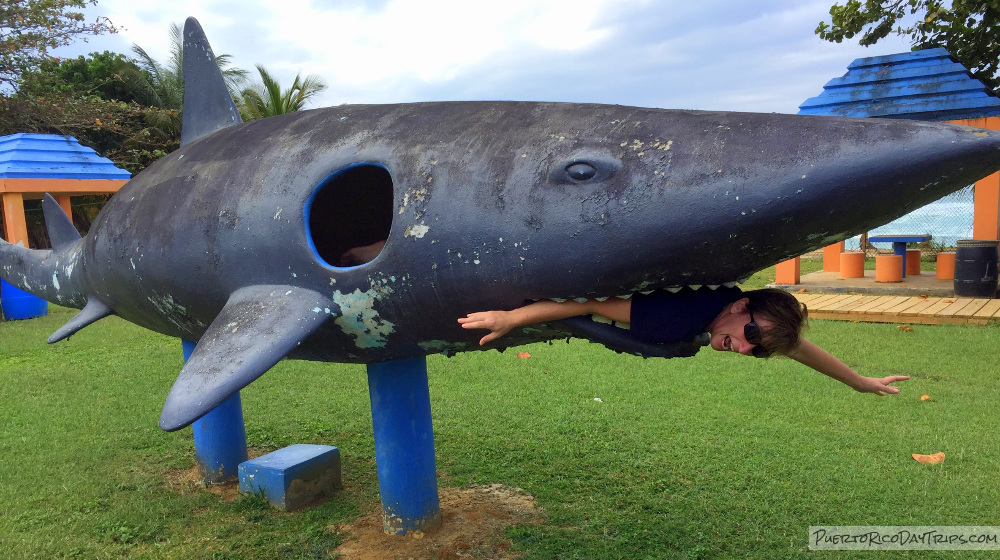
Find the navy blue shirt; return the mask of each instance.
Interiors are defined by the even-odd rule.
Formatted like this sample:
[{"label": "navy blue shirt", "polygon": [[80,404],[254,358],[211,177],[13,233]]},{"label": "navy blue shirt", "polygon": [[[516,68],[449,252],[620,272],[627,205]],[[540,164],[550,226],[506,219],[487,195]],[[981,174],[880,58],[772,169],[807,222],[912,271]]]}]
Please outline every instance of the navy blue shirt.
[{"label": "navy blue shirt", "polygon": [[742,298],[744,293],[737,287],[729,288],[721,286],[714,291],[704,286],[696,291],[686,287],[675,293],[659,289],[647,295],[637,293],[632,297],[630,324],[630,333],[643,340],[662,343],[685,342],[706,331],[707,326],[718,316],[725,306]]}]

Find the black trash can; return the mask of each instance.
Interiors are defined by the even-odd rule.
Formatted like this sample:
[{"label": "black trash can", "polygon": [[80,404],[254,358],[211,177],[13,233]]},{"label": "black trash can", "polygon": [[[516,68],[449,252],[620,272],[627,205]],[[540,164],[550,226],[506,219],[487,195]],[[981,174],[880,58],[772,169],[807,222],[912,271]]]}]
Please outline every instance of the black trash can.
[{"label": "black trash can", "polygon": [[956,296],[964,297],[995,298],[998,286],[998,260],[1000,260],[1000,242],[993,240],[958,240],[955,259],[954,289]]}]

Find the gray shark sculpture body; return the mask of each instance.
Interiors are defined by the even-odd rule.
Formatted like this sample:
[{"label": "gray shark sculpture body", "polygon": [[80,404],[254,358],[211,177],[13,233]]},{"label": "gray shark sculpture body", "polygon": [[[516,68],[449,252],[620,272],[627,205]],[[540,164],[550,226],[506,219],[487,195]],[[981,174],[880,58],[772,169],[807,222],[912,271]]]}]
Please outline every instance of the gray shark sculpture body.
[{"label": "gray shark sculpture body", "polygon": [[[0,271],[9,282],[58,304],[84,309],[49,340],[54,342],[111,313],[154,331],[200,342],[167,399],[160,426],[170,431],[191,423],[285,357],[330,361],[368,363],[475,349],[481,333],[462,330],[455,319],[475,310],[515,307],[530,299],[615,297],[649,289],[730,283],[782,260],[878,226],[1000,168],[1000,133],[940,124],[765,114],[677,111],[601,105],[515,102],[464,102],[342,106],[240,123],[200,27],[190,19],[185,29],[185,76],[187,81],[182,146],[135,177],[105,207],[84,240],[51,200],[46,200],[46,218],[54,248],[49,251],[0,246]],[[491,347],[509,346],[581,333],[612,348],[645,355],[691,355],[698,346],[644,344],[616,328],[583,320],[512,332]],[[337,266],[345,250],[387,239],[377,258],[359,266]]]}]

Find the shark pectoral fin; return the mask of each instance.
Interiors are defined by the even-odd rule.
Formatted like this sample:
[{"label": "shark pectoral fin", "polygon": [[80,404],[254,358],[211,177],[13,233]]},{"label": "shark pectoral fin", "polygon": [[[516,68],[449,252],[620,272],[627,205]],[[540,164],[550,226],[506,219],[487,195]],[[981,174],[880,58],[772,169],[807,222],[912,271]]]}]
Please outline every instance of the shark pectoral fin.
[{"label": "shark pectoral fin", "polygon": [[263,374],[330,318],[332,309],[338,309],[328,298],[316,292],[296,287],[268,285],[245,287],[233,293],[223,309],[204,333],[179,375],[167,397],[159,422],[162,430],[173,431],[189,425]]},{"label": "shark pectoral fin", "polygon": [[66,245],[70,244],[81,239],[81,235],[72,223],[71,217],[67,216],[65,212],[56,200],[50,194],[46,193],[43,198],[42,205],[43,215],[48,235],[51,243],[52,249],[57,251]]},{"label": "shark pectoral fin", "polygon": [[697,337],[689,341],[676,343],[660,343],[645,341],[636,337],[628,330],[592,320],[589,316],[579,316],[558,321],[550,324],[577,337],[586,339],[599,343],[612,350],[621,353],[627,353],[645,357],[656,357],[669,358],[694,356],[702,346],[708,345],[708,341],[703,337]]},{"label": "shark pectoral fin", "polygon": [[49,337],[46,341],[50,344],[54,343],[69,337],[85,327],[97,321],[114,313],[112,309],[95,297],[89,297],[85,306],[81,311]]}]

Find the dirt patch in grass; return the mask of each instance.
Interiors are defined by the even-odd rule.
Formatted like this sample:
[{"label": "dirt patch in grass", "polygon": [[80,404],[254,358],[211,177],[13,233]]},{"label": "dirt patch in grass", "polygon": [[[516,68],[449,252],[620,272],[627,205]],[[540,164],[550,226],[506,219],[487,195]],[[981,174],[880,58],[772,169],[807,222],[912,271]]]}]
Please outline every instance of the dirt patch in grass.
[{"label": "dirt patch in grass", "polygon": [[239,497],[239,484],[238,480],[223,483],[207,485],[202,484],[197,465],[189,469],[170,471],[164,476],[167,487],[183,495],[187,495],[199,491],[206,490],[217,496],[223,501],[232,501]]},{"label": "dirt patch in grass", "polygon": [[[188,495],[196,491],[206,490],[215,495],[225,502],[233,501],[239,497],[239,480],[234,480],[223,483],[203,485],[197,464],[188,469],[176,470],[167,472],[165,476],[165,483],[167,487],[183,495]],[[251,447],[248,451],[248,458],[252,459],[268,453],[273,450]]]},{"label": "dirt patch in grass", "polygon": [[468,488],[439,488],[439,495],[443,526],[432,532],[416,532],[403,535],[388,535],[383,530],[381,508],[371,511],[349,525],[328,527],[333,531],[344,532],[346,541],[334,551],[346,560],[395,560],[470,557],[482,560],[505,560],[519,557],[520,553],[510,551],[511,542],[504,534],[505,527],[521,523],[541,523],[541,512],[536,506],[534,498],[519,489],[495,485],[474,485]]}]

